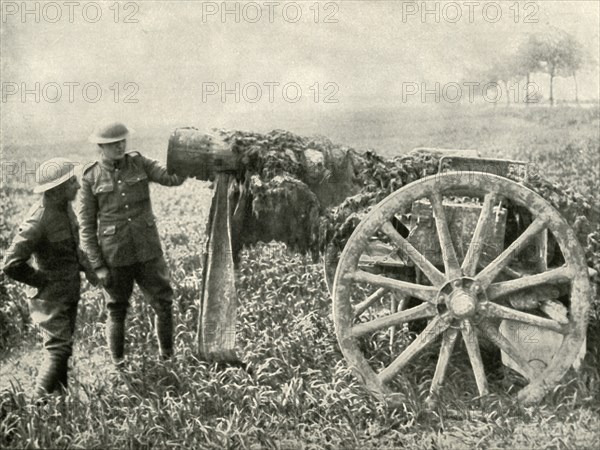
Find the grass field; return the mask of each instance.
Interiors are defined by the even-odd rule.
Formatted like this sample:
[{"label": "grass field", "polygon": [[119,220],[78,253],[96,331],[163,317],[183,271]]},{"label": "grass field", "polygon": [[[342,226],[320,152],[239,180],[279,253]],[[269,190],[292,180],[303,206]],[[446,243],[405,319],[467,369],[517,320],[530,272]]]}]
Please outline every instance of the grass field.
[{"label": "grass field", "polygon": [[[43,408],[32,405],[27,396],[37,369],[39,344],[29,321],[23,286],[1,277],[0,296],[0,448],[284,448],[596,448],[600,439],[600,333],[597,290],[588,335],[588,351],[580,373],[570,372],[539,406],[524,407],[515,402],[516,385],[500,371],[490,380],[492,395],[478,400],[471,372],[458,362],[450,367],[440,406],[429,412],[424,406],[432,370],[416,370],[403,379],[404,407],[394,410],[372,399],[348,369],[338,347],[331,317],[331,304],[320,267],[307,256],[290,253],[280,244],[261,245],[243,251],[238,276],[239,311],[238,340],[254,374],[233,368],[223,370],[198,359],[195,348],[204,229],[211,197],[210,184],[188,179],[180,188],[152,187],[153,203],[175,290],[176,358],[166,363],[158,362],[150,309],[136,289],[128,322],[128,372],[120,379],[110,372],[102,331],[104,316],[101,292],[85,284],[79,313],[76,350],[72,361],[74,380],[67,396],[51,399]],[[578,192],[600,205],[600,111],[596,108],[515,109],[499,107],[486,109],[460,109],[372,111],[344,115],[310,129],[305,125],[290,127],[292,131],[321,134],[359,150],[371,148],[389,157],[417,147],[476,148],[484,155],[532,161],[554,184]],[[31,192],[33,176],[22,171],[56,154],[86,163],[92,159],[90,145],[75,142],[26,146],[6,145],[2,156],[2,186],[0,190],[0,249],[6,250],[21,219],[36,197]],[[164,161],[168,133],[133,138],[130,148]]]}]

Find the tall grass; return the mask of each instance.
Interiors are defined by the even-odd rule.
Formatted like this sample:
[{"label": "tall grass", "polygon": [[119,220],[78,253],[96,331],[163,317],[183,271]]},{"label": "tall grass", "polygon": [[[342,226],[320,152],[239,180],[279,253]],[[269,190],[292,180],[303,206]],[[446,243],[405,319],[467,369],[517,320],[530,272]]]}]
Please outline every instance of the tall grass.
[{"label": "tall grass", "polygon": [[[348,370],[336,344],[320,267],[303,257],[288,253],[282,246],[270,245],[244,251],[239,276],[240,309],[239,336],[251,373],[235,368],[222,369],[199,359],[195,351],[196,304],[189,300],[199,293],[191,287],[178,288],[176,356],[173,361],[159,362],[148,307],[137,294],[129,322],[127,370],[122,375],[112,372],[93,326],[79,336],[73,371],[75,379],[66,397],[52,397],[44,406],[34,406],[17,385],[0,393],[2,448],[284,448],[346,448],[391,447],[438,448],[507,446],[524,447],[545,447],[553,442],[556,447],[591,447],[598,437],[600,385],[597,324],[590,337],[588,356],[581,374],[570,373],[540,406],[523,408],[514,401],[515,381],[499,373],[491,377],[492,395],[483,399],[474,398],[473,390],[464,388],[471,381],[460,358],[451,367],[438,407],[431,412],[423,408],[430,377],[425,367],[417,368],[400,383],[405,406],[394,410],[374,400]],[[80,323],[95,323],[100,305],[99,297],[83,308]],[[183,281],[174,276],[176,286]]]}]

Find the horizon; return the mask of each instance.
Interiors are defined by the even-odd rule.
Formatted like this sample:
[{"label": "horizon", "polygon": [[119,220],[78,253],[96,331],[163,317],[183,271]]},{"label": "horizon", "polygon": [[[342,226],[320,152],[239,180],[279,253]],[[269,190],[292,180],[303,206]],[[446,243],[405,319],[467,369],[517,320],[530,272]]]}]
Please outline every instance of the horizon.
[{"label": "horizon", "polygon": [[[84,2],[82,11],[76,9],[70,23],[64,10],[55,24],[48,21],[56,11],[38,2],[39,17],[9,10],[20,7],[18,2],[2,2],[2,145],[21,141],[40,142],[85,139],[97,122],[107,118],[121,120],[143,131],[193,125],[203,128],[264,128],[270,122],[295,124],[300,130],[333,116],[416,106],[439,108],[450,105],[456,98],[470,106],[468,83],[486,83],[478,74],[503,55],[510,54],[525,35],[553,25],[575,35],[593,61],[578,76],[579,100],[597,103],[600,96],[598,64],[593,53],[600,47],[598,27],[600,2],[501,2],[500,17],[495,23],[487,1],[474,9],[472,23],[465,8],[460,20],[454,24],[448,4],[466,8],[463,2],[370,2],[300,2],[278,2],[270,22],[266,17],[266,2],[229,2],[226,15],[219,2],[157,2],[147,3]],[[554,83],[557,100],[574,99],[573,78],[558,77]],[[501,94],[496,101],[501,106],[509,95],[521,103],[526,94],[522,81]],[[536,74],[533,78],[533,90],[548,98],[548,75]],[[407,7],[438,8],[438,15],[423,16]],[[252,23],[252,11],[248,4],[262,5],[261,20]],[[100,6],[101,19],[94,23],[90,18],[93,4]],[[300,11],[301,19],[293,23],[292,11]]]}]

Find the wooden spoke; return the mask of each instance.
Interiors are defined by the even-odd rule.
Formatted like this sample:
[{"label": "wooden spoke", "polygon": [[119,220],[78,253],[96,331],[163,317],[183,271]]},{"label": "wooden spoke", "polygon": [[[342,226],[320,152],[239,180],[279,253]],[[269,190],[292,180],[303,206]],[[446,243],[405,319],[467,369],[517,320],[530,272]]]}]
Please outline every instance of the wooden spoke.
[{"label": "wooden spoke", "polygon": [[484,269],[475,277],[485,289],[509,263],[512,258],[517,254],[539,233],[546,228],[546,224],[545,220],[541,218],[537,218],[517,239]]},{"label": "wooden spoke", "polygon": [[438,191],[433,194],[430,199],[432,206],[443,259],[444,261],[445,272],[448,279],[453,279],[461,276],[460,266],[455,252],[446,218],[441,192]]},{"label": "wooden spoke", "polygon": [[367,309],[384,295],[388,290],[383,288],[379,288],[372,294],[366,299],[358,304],[354,308],[354,312],[355,318],[359,316]]},{"label": "wooden spoke", "polygon": [[563,334],[567,333],[565,327],[556,321],[520,311],[494,303],[488,302],[485,307],[480,310],[483,316],[491,318],[498,318],[512,320],[531,325],[543,328]]},{"label": "wooden spoke", "polygon": [[442,316],[435,316],[417,338],[386,368],[378,374],[378,377],[383,383],[388,382],[394,378],[410,360],[420,352],[440,334],[449,328],[450,324],[446,318]]},{"label": "wooden spoke", "polygon": [[481,357],[477,335],[472,326],[469,320],[464,320],[461,330],[462,335],[469,357],[480,396],[487,395],[488,393],[488,385]]},{"label": "wooden spoke", "polygon": [[488,193],[485,197],[483,205],[473,237],[466,254],[461,267],[462,271],[465,276],[471,277],[475,275],[476,270],[483,248],[484,242],[491,224],[493,224],[494,220],[493,208],[497,198],[496,193]]},{"label": "wooden spoke", "polygon": [[386,234],[399,249],[402,254],[406,254],[413,262],[426,276],[434,286],[440,286],[444,284],[446,280],[445,276],[422,254],[411,244],[399,234],[392,224],[388,221],[382,226],[381,231]]},{"label": "wooden spoke", "polygon": [[378,330],[418,319],[429,318],[435,316],[437,312],[436,308],[432,305],[428,303],[422,303],[421,305],[402,311],[398,312],[353,326],[351,332],[352,336],[356,338],[374,332]]},{"label": "wooden spoke", "polygon": [[449,328],[443,335],[440,351],[437,363],[430,390],[431,393],[437,393],[443,383],[452,351],[458,335],[458,330],[454,328]]},{"label": "wooden spoke", "polygon": [[529,363],[521,354],[517,348],[504,336],[495,328],[495,326],[488,322],[484,322],[477,327],[482,331],[482,333],[501,350],[507,354],[522,370],[528,380],[534,380],[535,374]]},{"label": "wooden spoke", "polygon": [[345,276],[350,279],[359,282],[366,282],[382,288],[394,290],[430,303],[435,303],[436,297],[438,291],[435,287],[419,285],[398,280],[379,275],[372,274],[359,270]]},{"label": "wooden spoke", "polygon": [[513,293],[524,289],[546,284],[555,284],[569,282],[572,278],[572,272],[568,267],[564,266],[559,268],[553,269],[543,273],[523,277],[518,279],[495,283],[491,284],[488,288],[487,293],[489,299],[493,300]]}]

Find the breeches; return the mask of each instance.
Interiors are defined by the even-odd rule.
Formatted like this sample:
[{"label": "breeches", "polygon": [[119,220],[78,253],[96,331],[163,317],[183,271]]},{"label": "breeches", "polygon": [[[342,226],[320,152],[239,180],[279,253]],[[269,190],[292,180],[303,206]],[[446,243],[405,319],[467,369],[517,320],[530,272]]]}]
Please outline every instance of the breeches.
[{"label": "breeches", "polygon": [[105,289],[107,294],[106,299],[106,305],[110,316],[116,319],[124,319],[129,305],[129,300],[133,290],[134,281],[136,282],[154,310],[157,315],[170,314],[172,302],[173,292],[170,283],[168,271],[164,258],[162,256],[151,260],[131,265],[109,268],[110,277],[109,284]]},{"label": "breeches", "polygon": [[80,284],[79,273],[71,279],[54,280],[49,282],[34,298],[30,299],[30,312],[33,322],[38,325],[42,335],[44,349],[51,354],[67,358],[72,354],[73,336],[76,321],[78,302],[80,298]]},{"label": "breeches", "polygon": [[150,303],[155,313],[155,318],[154,322],[161,356],[168,358],[173,354],[173,320],[171,311],[173,294],[165,261],[162,256],[150,261],[127,266],[109,268],[110,274],[109,284],[106,288],[106,301],[108,312],[108,317],[106,330],[107,340],[113,361],[118,364],[124,356],[125,334],[125,319],[134,282],[136,282]]},{"label": "breeches", "polygon": [[44,351],[44,360],[40,368],[36,385],[35,396],[40,396],[46,393],[55,391],[61,387],[66,388],[67,382],[68,360],[72,353],[73,345],[73,335],[75,330],[78,302],[80,298],[80,281],[78,272],[76,276],[50,281],[30,302],[30,311],[33,322],[38,325],[42,336]]}]

